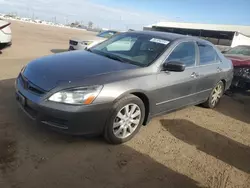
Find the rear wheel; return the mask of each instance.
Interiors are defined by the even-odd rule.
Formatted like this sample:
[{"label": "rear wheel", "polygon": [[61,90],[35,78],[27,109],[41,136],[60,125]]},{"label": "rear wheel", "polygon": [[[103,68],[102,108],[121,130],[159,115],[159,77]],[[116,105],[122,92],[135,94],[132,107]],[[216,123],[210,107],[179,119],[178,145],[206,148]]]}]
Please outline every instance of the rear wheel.
[{"label": "rear wheel", "polygon": [[143,103],[140,98],[137,97],[133,95],[128,95],[120,100],[114,105],[112,114],[108,121],[107,126],[106,124],[104,135],[106,140],[110,143],[115,144],[119,144],[127,141],[134,137],[134,136],[139,130],[142,125],[145,115],[145,108]]},{"label": "rear wheel", "polygon": [[204,104],[203,102],[203,106],[207,107],[208,108],[215,108],[218,104],[219,103],[222,96],[224,92],[224,83],[221,81],[219,81],[213,89],[208,99]]}]

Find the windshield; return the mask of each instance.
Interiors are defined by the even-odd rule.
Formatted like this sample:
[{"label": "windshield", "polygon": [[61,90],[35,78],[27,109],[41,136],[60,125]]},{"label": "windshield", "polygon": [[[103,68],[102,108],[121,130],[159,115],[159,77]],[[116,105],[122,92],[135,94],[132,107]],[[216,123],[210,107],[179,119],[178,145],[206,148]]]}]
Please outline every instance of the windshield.
[{"label": "windshield", "polygon": [[235,47],[226,52],[226,54],[239,55],[250,56],[250,46],[238,46],[236,47]]},{"label": "windshield", "polygon": [[118,58],[124,62],[131,63],[140,66],[147,66],[153,62],[155,60],[164,52],[168,45],[169,41],[157,37],[153,37],[148,35],[131,33],[124,33],[126,34],[122,34],[115,36],[108,40],[90,49],[94,53],[96,53],[107,57],[111,57],[111,56],[117,60]]},{"label": "windshield", "polygon": [[109,38],[113,36],[113,35],[117,33],[116,31],[105,31],[103,32],[102,32],[97,35],[98,37]]}]

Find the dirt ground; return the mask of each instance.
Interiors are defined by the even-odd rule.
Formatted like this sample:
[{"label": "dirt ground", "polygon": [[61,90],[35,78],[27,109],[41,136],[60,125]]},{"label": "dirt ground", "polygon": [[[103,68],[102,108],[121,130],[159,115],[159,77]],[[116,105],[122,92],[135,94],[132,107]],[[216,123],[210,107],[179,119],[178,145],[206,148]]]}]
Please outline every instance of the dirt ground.
[{"label": "dirt ground", "polygon": [[181,188],[196,187],[229,188],[235,187],[240,188],[250,188],[250,97],[234,94],[229,97],[225,95],[217,109],[211,110],[196,106],[153,119],[148,126],[142,128],[139,134],[132,140],[126,144],[115,146],[109,145],[101,138],[93,138],[73,137],[59,134],[51,131],[44,127],[33,122],[25,116],[16,103],[14,96],[14,80],[23,65],[35,58],[43,55],[62,52],[68,48],[68,38],[73,37],[87,37],[94,34],[89,32],[17,22],[12,22],[13,40],[13,46],[5,50],[0,57],[0,188],[49,188],[90,187],[94,188],[101,187],[123,188],[128,187],[136,187],[153,188],[162,187],[166,188],[173,187]]}]

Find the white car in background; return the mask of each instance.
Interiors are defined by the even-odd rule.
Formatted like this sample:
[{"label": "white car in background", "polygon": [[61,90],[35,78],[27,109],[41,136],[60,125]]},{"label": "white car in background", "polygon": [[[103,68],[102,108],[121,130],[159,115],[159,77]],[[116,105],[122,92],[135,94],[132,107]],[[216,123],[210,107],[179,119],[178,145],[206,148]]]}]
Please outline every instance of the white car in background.
[{"label": "white car in background", "polygon": [[11,46],[12,42],[12,38],[11,34],[10,23],[6,21],[0,19],[0,51],[5,48]]},{"label": "white car in background", "polygon": [[119,32],[115,31],[108,30],[108,31],[101,32],[91,38],[87,40],[81,39],[70,39],[69,44],[69,50],[84,50],[96,45],[106,40]]}]

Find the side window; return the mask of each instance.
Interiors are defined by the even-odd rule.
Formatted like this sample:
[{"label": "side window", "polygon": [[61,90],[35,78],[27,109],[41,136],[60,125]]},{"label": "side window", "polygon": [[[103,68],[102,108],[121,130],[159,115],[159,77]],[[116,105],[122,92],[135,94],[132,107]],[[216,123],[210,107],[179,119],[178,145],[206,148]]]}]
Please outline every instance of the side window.
[{"label": "side window", "polygon": [[169,61],[178,61],[183,63],[188,67],[195,65],[195,61],[196,57],[195,52],[195,43],[191,42],[184,42],[180,44],[172,51],[173,52],[169,55],[168,60]]},{"label": "side window", "polygon": [[219,61],[221,59],[218,56],[217,52],[215,51],[213,47],[208,45],[198,44],[200,57],[200,65],[207,65],[215,63]]},{"label": "side window", "polygon": [[124,38],[123,38],[112,43],[107,46],[107,51],[111,52],[114,51],[130,51],[136,40],[135,38],[130,37],[126,37]]}]

